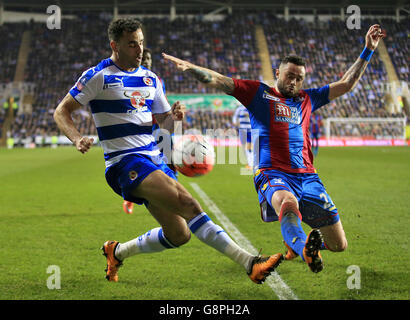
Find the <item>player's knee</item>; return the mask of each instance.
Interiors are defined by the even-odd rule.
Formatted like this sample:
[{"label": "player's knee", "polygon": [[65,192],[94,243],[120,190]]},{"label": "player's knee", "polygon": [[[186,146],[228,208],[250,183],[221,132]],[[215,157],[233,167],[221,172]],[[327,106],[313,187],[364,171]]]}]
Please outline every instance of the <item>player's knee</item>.
[{"label": "player's knee", "polygon": [[287,191],[283,190],[279,190],[274,193],[272,197],[272,203],[274,207],[275,211],[277,211],[279,215],[284,209],[284,211],[288,211],[288,209],[292,209],[289,211],[295,211],[295,209],[298,210],[298,202],[294,195],[291,193]]},{"label": "player's knee", "polygon": [[282,202],[279,213],[279,220],[281,221],[283,217],[291,215],[294,215],[298,217],[302,220],[301,213],[300,215],[298,204],[293,198],[289,197]]},{"label": "player's knee", "polygon": [[342,239],[339,241],[335,242],[330,245],[327,245],[327,247],[330,251],[335,252],[342,252],[346,250],[348,246],[348,243],[346,239]]},{"label": "player's knee", "polygon": [[185,244],[189,241],[191,237],[191,233],[189,229],[188,228],[184,228],[184,230],[181,230],[172,234],[173,235],[168,236],[169,240],[170,241],[171,241],[173,245],[177,247],[181,246]]}]

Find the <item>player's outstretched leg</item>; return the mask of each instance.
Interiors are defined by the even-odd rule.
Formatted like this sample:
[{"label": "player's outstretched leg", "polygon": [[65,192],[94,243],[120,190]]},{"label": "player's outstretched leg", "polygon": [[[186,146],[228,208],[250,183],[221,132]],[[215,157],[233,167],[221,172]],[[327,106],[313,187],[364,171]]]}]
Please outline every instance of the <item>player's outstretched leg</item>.
[{"label": "player's outstretched leg", "polygon": [[305,261],[313,272],[320,272],[323,268],[323,261],[320,254],[320,250],[322,246],[322,237],[320,231],[315,229],[310,232],[307,237],[301,226],[302,216],[298,207],[298,202],[292,193],[284,190],[279,190],[272,195],[272,202],[275,206],[275,211],[280,212],[279,219],[281,226],[281,230],[287,250],[285,257],[286,260],[291,260],[299,256]]},{"label": "player's outstretched leg", "polygon": [[323,243],[322,236],[319,230],[315,229],[312,230],[306,238],[306,236],[301,226],[301,215],[297,207],[292,203],[284,203],[282,206],[281,216],[280,214],[281,229],[287,251],[285,255],[285,260],[291,260],[299,256],[307,263],[311,271],[316,273],[321,271],[323,268],[323,261],[320,252]]},{"label": "player's outstretched leg", "polygon": [[214,248],[234,261],[244,267],[250,279],[254,282],[258,284],[262,283],[275,269],[280,264],[283,259],[283,255],[279,253],[271,256],[255,256],[238,246],[222,228],[214,223],[205,212],[202,212],[187,223],[192,233],[196,235],[201,241]]},{"label": "player's outstretched leg", "polygon": [[[124,260],[132,256],[139,254],[160,252],[169,249],[177,248],[190,240],[190,232],[186,222],[183,218],[179,216],[161,209],[151,204],[147,204],[147,208],[153,216],[161,225],[161,226],[148,231],[134,239],[127,242],[121,243],[117,241],[108,241],[104,244],[103,249],[107,259],[106,279],[110,281],[118,281],[118,270]],[[172,241],[169,239],[168,234],[171,236]]]},{"label": "player's outstretched leg", "polygon": [[[220,226],[216,225],[202,209],[200,205],[180,183],[170,178],[161,171],[155,171],[148,176],[141,184],[141,188],[136,190],[135,196],[146,199],[151,204],[163,210],[160,216],[155,217],[166,230],[167,235],[170,242],[174,242],[174,238],[179,234],[171,227],[167,227],[166,220],[164,223],[163,216],[169,216],[172,211],[181,218],[185,219],[190,230],[198,239],[222,253],[237,263],[243,266],[247,272],[258,282],[263,281],[269,274],[280,262],[281,254],[270,257],[268,259],[260,258],[255,260],[255,256],[238,246]],[[167,219],[168,222],[173,219]]]},{"label": "player's outstretched leg", "polygon": [[285,245],[288,249],[284,259],[289,260],[293,259],[299,255],[303,258],[303,250],[305,246],[306,239],[306,235],[303,230],[301,224],[301,220],[302,218],[296,203],[289,201],[287,201],[282,204],[280,213],[279,218],[281,225],[281,230]]}]

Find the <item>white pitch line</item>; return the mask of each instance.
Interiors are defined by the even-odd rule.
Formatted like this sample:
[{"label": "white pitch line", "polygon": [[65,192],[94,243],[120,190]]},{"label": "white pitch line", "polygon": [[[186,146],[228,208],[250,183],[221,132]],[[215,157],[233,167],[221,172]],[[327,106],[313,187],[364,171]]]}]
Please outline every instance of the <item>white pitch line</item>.
[{"label": "white pitch line", "polygon": [[[248,239],[243,235],[229,219],[217,206],[199,186],[197,183],[189,183],[195,191],[200,197],[209,209],[215,216],[222,225],[229,233],[239,246],[251,253],[256,255],[258,252]],[[297,296],[293,292],[288,286],[282,279],[275,270],[265,281],[271,288],[280,300],[298,300]]]}]

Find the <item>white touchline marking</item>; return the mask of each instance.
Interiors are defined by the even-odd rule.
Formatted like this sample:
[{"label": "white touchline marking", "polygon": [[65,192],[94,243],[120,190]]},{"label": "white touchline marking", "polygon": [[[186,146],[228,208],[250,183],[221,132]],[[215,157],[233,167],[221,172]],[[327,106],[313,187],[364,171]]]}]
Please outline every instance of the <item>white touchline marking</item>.
[{"label": "white touchline marking", "polygon": [[[217,206],[199,186],[197,183],[189,183],[195,191],[200,197],[208,208],[215,216],[222,225],[229,233],[237,243],[240,246],[252,254],[257,254],[258,252],[248,239],[243,235],[229,219]],[[288,286],[282,279],[276,271],[275,271],[266,279],[265,283],[269,285],[280,300],[298,300],[297,296],[293,292]]]}]

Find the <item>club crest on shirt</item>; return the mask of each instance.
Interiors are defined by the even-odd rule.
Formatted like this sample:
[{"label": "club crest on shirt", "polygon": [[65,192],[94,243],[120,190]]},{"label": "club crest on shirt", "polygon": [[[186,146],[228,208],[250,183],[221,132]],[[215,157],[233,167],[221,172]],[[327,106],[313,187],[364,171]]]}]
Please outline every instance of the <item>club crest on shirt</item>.
[{"label": "club crest on shirt", "polygon": [[153,80],[151,78],[147,77],[143,77],[143,82],[148,86],[153,86]]},{"label": "club crest on shirt", "polygon": [[296,124],[300,124],[300,116],[297,108],[295,107],[291,107],[283,103],[279,103],[277,102],[274,107],[275,119],[275,121],[282,122],[286,122]]},{"label": "club crest on shirt", "polygon": [[124,91],[124,95],[131,100],[130,101],[130,102],[133,107],[138,110],[128,110],[131,111],[143,111],[147,110],[147,106],[145,106],[146,99],[150,96],[149,92],[141,91],[131,91],[133,92],[128,91]]}]

